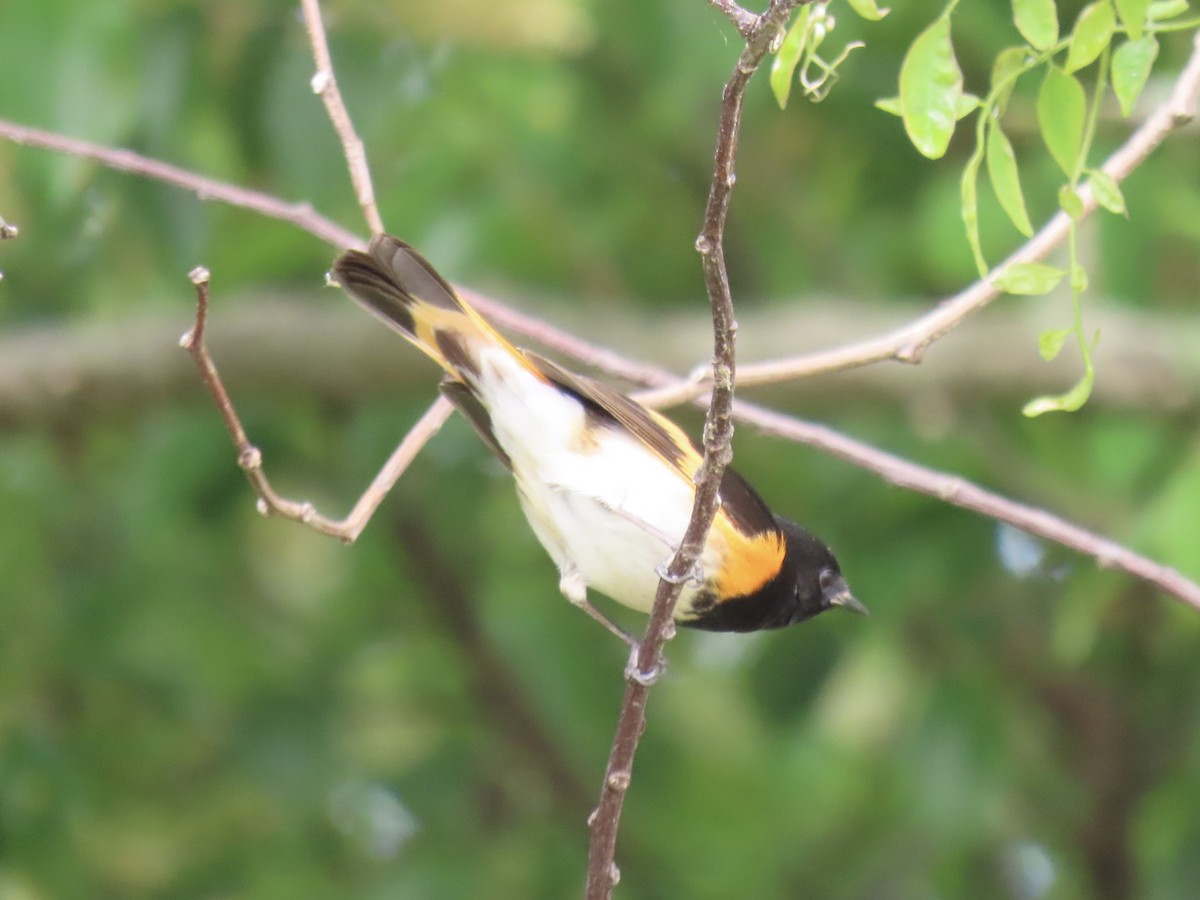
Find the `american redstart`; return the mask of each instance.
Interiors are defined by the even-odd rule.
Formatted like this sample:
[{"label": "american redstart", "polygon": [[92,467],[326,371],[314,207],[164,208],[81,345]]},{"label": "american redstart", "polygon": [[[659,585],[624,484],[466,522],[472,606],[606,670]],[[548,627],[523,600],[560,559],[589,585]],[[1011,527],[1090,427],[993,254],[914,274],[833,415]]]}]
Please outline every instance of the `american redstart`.
[{"label": "american redstart", "polygon": [[[631,643],[632,639],[586,600],[589,587],[634,610],[650,612],[663,564],[676,550],[689,521],[694,499],[694,478],[703,458],[694,443],[673,422],[597,381],[570,372],[532,352],[515,348],[467,304],[424,258],[405,243],[387,234],[376,234],[365,253],[351,249],[334,261],[333,277],[350,295],[442,366],[446,374],[440,389],[468,419],[485,443],[515,477],[520,501],[533,532],[559,568],[562,594]],[[742,477],[727,467],[720,488],[720,504],[694,577],[683,588],[674,616],[680,624],[701,629],[742,632],[782,627],[805,620],[837,605],[864,614],[866,609],[852,594],[829,547],[803,527],[775,515]]]}]

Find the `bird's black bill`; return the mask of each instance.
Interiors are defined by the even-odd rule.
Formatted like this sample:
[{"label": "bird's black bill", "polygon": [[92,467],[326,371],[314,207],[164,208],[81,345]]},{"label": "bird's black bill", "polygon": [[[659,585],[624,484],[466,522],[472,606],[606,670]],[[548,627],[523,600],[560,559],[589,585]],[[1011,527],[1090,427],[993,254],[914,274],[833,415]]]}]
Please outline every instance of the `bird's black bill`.
[{"label": "bird's black bill", "polygon": [[825,590],[825,598],[831,605],[841,607],[857,614],[865,616],[869,615],[869,610],[852,594],[844,577],[840,576]]}]

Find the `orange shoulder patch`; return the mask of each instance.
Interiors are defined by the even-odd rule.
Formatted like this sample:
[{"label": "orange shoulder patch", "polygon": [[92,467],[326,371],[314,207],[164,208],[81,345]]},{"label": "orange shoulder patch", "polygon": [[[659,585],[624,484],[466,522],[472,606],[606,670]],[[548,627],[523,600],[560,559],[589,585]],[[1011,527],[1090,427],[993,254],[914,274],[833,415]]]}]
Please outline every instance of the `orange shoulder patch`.
[{"label": "orange shoulder patch", "polygon": [[784,538],[778,531],[771,531],[749,536],[737,530],[723,511],[719,511],[712,529],[725,544],[722,571],[717,574],[716,585],[719,600],[750,595],[762,587],[779,573],[783,565],[786,549]]}]

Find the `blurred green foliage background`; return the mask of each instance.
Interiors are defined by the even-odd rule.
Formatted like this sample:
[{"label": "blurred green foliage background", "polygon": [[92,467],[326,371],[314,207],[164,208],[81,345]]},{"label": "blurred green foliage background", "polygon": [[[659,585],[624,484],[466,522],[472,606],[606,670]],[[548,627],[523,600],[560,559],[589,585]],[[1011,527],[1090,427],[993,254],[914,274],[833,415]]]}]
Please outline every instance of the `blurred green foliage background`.
[{"label": "blurred green foliage background", "polygon": [[[143,323],[175,336],[188,328],[194,300],[185,272],[201,261],[214,272],[213,353],[222,362],[221,322],[248,310],[361,315],[321,282],[335,251],[293,228],[75,159],[0,143],[0,213],[23,232],[0,247],[0,383],[0,859],[0,898],[562,898],[581,894],[587,829],[622,691],[623,649],[557,595],[555,571],[524,524],[511,486],[462,422],[453,421],[424,452],[356,546],[347,548],[286,521],[259,517],[224,430],[183,356],[125,383],[117,372],[151,352]],[[622,898],[1187,897],[1200,879],[1200,619],[1133,580],[815,453],[739,431],[737,464],[780,511],[804,520],[834,546],[871,619],[834,614],[785,632],[750,637],[680,633],[652,703],[619,845]],[[693,245],[707,188],[720,90],[739,49],[729,24],[701,0],[382,3],[330,0],[325,9],[341,86],[369,152],[385,222],[453,277],[592,336],[632,321],[629,353],[668,338],[673,315],[704,322],[704,293]],[[293,3],[12,0],[0,5],[0,117],[136,151],[314,207],[363,232],[336,140],[308,83],[313,66]],[[973,278],[956,197],[965,141],[939,165],[921,159],[873,99],[892,95],[903,50],[937,9],[900,3],[884,22],[867,26],[842,8],[837,36],[866,39],[826,103],[776,109],[763,76],[752,83],[727,243],[745,342],[798,308],[840,319],[847,336],[871,333],[853,318],[867,300],[893,317],[913,315]],[[1103,338],[1097,398],[1078,415],[1021,419],[1022,388],[969,389],[969,371],[909,396],[910,369],[881,369],[888,392],[826,379],[770,394],[777,405],[1070,517],[1200,578],[1200,453],[1195,382],[1117,403],[1102,388],[1130,377]],[[256,375],[267,359],[315,360],[322,348],[267,331],[230,372],[230,388],[279,488],[334,513],[346,509],[435,391],[431,367],[400,379],[379,356],[416,354],[384,332],[380,352],[346,352],[305,381]],[[1107,216],[1085,226],[1091,299],[1163,334],[1196,334],[1200,263],[1200,172],[1194,130],[1174,138],[1125,184],[1131,220]],[[954,35],[969,90],[983,87],[994,52],[1017,40],[1006,4],[963,4]],[[1035,222],[1054,211],[1055,174],[1033,128],[1033,84],[1020,86],[1029,128],[1011,128]],[[23,346],[53,370],[92,335],[103,364],[87,380],[48,384],[10,370]],[[982,335],[1018,306],[1066,324],[1070,298],[1007,299],[943,343]],[[996,260],[1016,244],[995,205],[983,207],[985,242]],[[1187,34],[1164,39],[1163,85],[1188,53]],[[1132,126],[1106,115],[1097,144],[1110,151]],[[1046,391],[1066,387],[1074,373],[1032,364]],[[1035,357],[1035,328],[1008,369]]]}]

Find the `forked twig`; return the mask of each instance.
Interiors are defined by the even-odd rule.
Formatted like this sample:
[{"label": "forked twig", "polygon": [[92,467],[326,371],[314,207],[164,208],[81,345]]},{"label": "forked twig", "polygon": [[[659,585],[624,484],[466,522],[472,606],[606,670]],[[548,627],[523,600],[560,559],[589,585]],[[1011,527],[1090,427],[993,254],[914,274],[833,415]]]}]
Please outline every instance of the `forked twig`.
[{"label": "forked twig", "polygon": [[[275,492],[264,472],[261,450],[251,444],[205,344],[204,334],[209,302],[210,272],[199,266],[188,275],[197,289],[197,312],[194,328],[182,337],[181,344],[193,356],[201,376],[217,406],[238,452],[238,461],[258,497],[258,510],[265,515],[275,514],[298,522],[350,544],[357,539],[382,501],[418,453],[454,411],[451,403],[440,395],[402,441],[344,519],[334,520],[319,513],[311,502],[290,500]],[[341,143],[358,202],[373,234],[384,229],[376,204],[363,142],[356,134],[336,82],[318,0],[300,0],[316,68],[310,84],[322,100]],[[355,236],[345,235],[341,242],[344,247],[362,246]]]},{"label": "forked twig", "polygon": [[285,499],[273,489],[264,471],[261,451],[249,439],[205,343],[205,333],[210,295],[210,273],[204,267],[197,267],[188,274],[197,291],[197,310],[193,328],[182,336],[179,343],[193,358],[202,380],[215,402],[238,453],[238,461],[258,498],[257,508],[263,515],[276,515],[300,522],[323,534],[351,543],[357,539],[375,511],[423,446],[441,427],[453,411],[453,406],[442,396],[434,402],[399,445],[345,518],[338,520],[328,518],[317,511],[311,502]]}]

